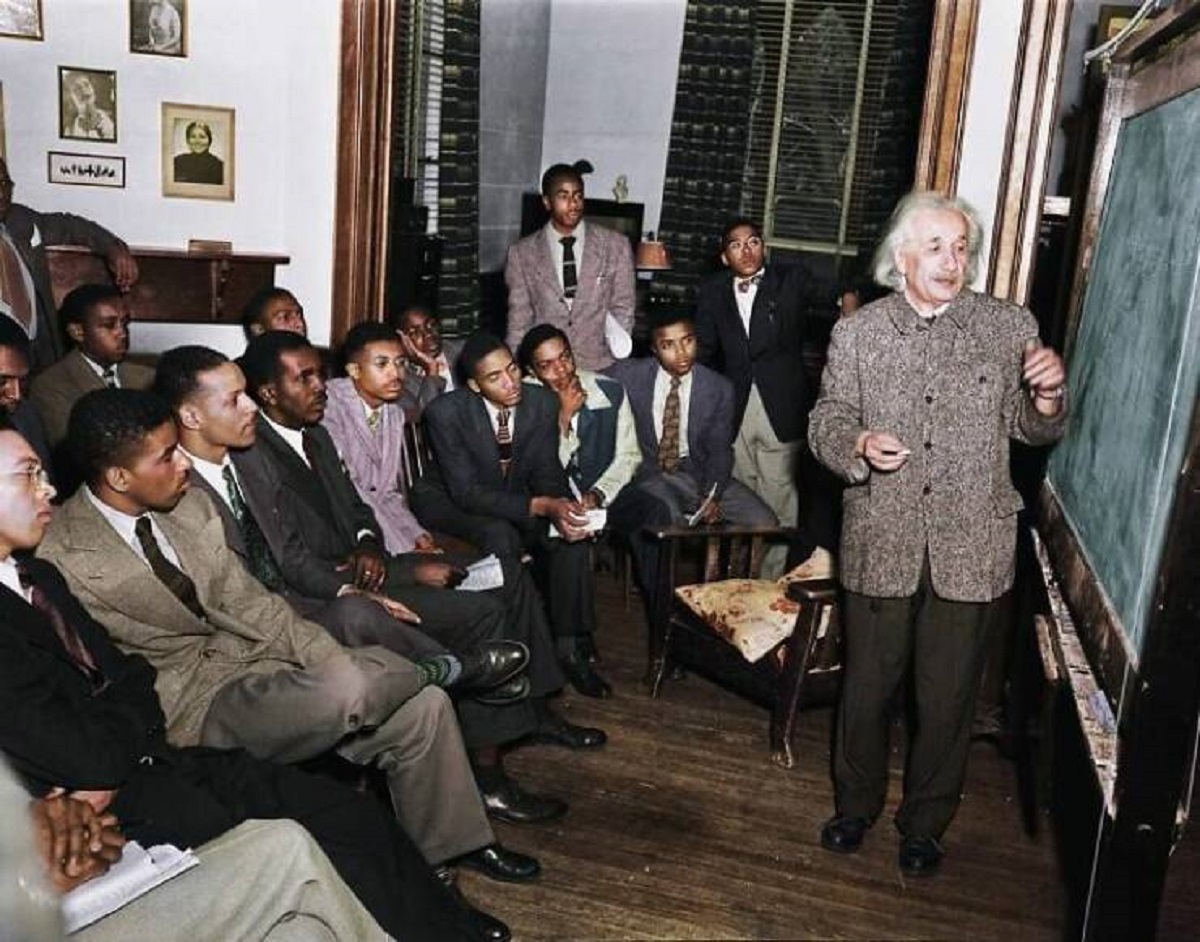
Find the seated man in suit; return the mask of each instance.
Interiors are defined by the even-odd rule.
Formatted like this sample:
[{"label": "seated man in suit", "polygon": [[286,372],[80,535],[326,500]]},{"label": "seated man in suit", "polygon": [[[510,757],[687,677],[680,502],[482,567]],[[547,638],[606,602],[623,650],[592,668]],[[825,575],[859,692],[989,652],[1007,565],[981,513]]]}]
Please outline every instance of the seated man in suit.
[{"label": "seated man in suit", "polygon": [[[467,540],[487,551],[513,560],[526,551],[534,552],[543,568],[549,615],[562,665],[575,689],[587,696],[608,697],[612,690],[588,659],[595,631],[595,611],[584,505],[572,496],[567,476],[558,459],[558,398],[546,390],[524,384],[510,350],[496,338],[481,332],[467,338],[459,363],[468,385],[431,402],[423,419],[436,461],[413,489],[412,502],[419,519],[436,530]],[[560,536],[550,537],[547,522],[552,522]]]},{"label": "seated man in suit", "polygon": [[669,506],[675,523],[683,522],[689,514],[703,507],[702,519],[708,524],[722,520],[737,524],[770,526],[778,523],[774,513],[747,486],[732,478],[734,398],[731,382],[696,361],[697,339],[691,317],[670,311],[654,319],[651,334],[653,357],[617,363],[611,373],[624,385],[634,416],[643,460],[635,476],[635,485]]},{"label": "seated man in suit", "polygon": [[147,389],[153,380],[153,369],[143,365],[127,362],[131,316],[125,298],[116,287],[104,285],[79,285],[64,298],[59,314],[74,348],[64,358],[41,372],[32,383],[30,397],[40,414],[52,448],[58,449],[66,437],[69,413],[74,403],[88,391],[106,388]]},{"label": "seated man in suit", "polygon": [[633,555],[638,580],[647,601],[653,588],[657,562],[656,543],[642,536],[642,527],[647,524],[665,524],[671,522],[670,508],[643,490],[629,486],[642,459],[633,417],[623,386],[614,379],[577,367],[568,337],[552,324],[539,324],[526,334],[518,351],[518,360],[528,382],[543,385],[558,396],[559,456],[574,494],[587,509],[607,508],[607,525],[624,536]]},{"label": "seated man in suit", "polygon": [[12,319],[25,333],[31,344],[30,369],[35,374],[59,359],[63,352],[45,249],[50,245],[74,245],[85,246],[104,258],[118,288],[126,292],[138,279],[138,267],[126,244],[106,229],[84,218],[66,213],[41,213],[12,201],[13,183],[5,162],[0,158],[0,315]]},{"label": "seated man in suit", "polygon": [[[564,801],[526,794],[504,773],[498,747],[528,736],[574,749],[599,747],[606,740],[602,730],[572,725],[553,711],[546,698],[563,685],[536,587],[515,558],[502,560],[504,586],[487,592],[453,591],[465,575],[465,559],[445,554],[412,552],[390,555],[381,543],[379,522],[355,489],[328,431],[321,424],[328,399],[318,353],[303,337],[277,330],[253,339],[241,361],[249,391],[260,405],[255,444],[234,459],[240,471],[252,462],[271,466],[277,486],[259,502],[274,509],[267,527],[278,527],[282,551],[277,559],[282,576],[293,588],[308,595],[334,597],[350,584],[371,592],[381,592],[402,603],[420,619],[420,630],[461,657],[481,639],[520,641],[528,650],[529,701],[499,705],[460,699],[459,708],[484,802],[492,816],[521,823],[558,817],[567,810]],[[251,490],[268,475],[243,476],[243,483]]]},{"label": "seated man in suit", "polygon": [[[0,614],[6,629],[0,632],[0,747],[33,797],[89,804],[89,808],[63,806],[91,822],[91,841],[63,871],[74,879],[105,863],[104,848],[126,836],[146,846],[164,842],[196,847],[250,818],[294,818],[310,832],[369,911],[393,937],[504,939],[509,935],[501,923],[465,908],[448,895],[404,832],[372,801],[336,783],[249,757],[244,751],[171,746],[156,683],[173,698],[182,684],[178,673],[160,678],[142,656],[122,653],[69,589],[59,570],[47,560],[26,558],[41,542],[52,513],[50,501],[54,494],[36,454],[15,430],[0,430]],[[221,655],[212,626],[201,624],[209,639],[202,643],[219,658],[230,657],[232,645]],[[134,578],[118,584],[132,594],[138,591]],[[304,655],[296,650],[283,656],[298,659]],[[246,937],[232,930],[224,938]]]},{"label": "seated man in suit", "polygon": [[443,393],[452,391],[459,385],[454,369],[463,343],[458,340],[443,341],[439,319],[421,306],[409,306],[395,320],[396,332],[404,346],[406,366],[400,403],[409,421],[418,421],[429,402]]},{"label": "seated man in suit", "polygon": [[383,769],[398,818],[432,864],[457,860],[500,879],[531,879],[539,872],[537,861],[497,845],[478,795],[449,700],[416,665],[380,647],[344,649],[320,626],[300,618],[283,600],[263,589],[226,545],[222,520],[207,495],[188,488],[189,462],[179,449],[175,422],[167,404],[149,392],[102,390],[87,394],[73,409],[69,434],[87,485],[62,506],[40,550],[62,570],[77,597],[125,650],[145,655],[157,669],[169,736],[174,743],[245,748],[256,756],[284,762],[304,761],[334,749],[351,762]]},{"label": "seated man in suit", "polygon": [[[813,304],[814,280],[805,266],[768,263],[760,226],[747,218],[733,219],[722,232],[721,255],[724,270],[702,281],[698,291],[695,327],[698,344],[698,360],[730,379],[734,389],[734,476],[760,497],[786,526],[797,525],[801,497],[799,483],[812,464],[806,445],[807,414],[814,399],[806,381],[802,347],[809,328],[806,308]],[[763,574],[776,577],[783,570],[783,546],[769,549]],[[832,534],[822,534],[824,557],[828,562]]]},{"label": "seated man in suit", "polygon": [[[627,237],[598,225],[588,225],[585,219],[583,176],[575,166],[557,163],[546,170],[540,183],[543,203],[550,216],[546,225],[510,247],[504,269],[508,293],[508,348],[516,350],[526,332],[537,323],[552,323],[569,335],[579,364],[589,370],[605,370],[615,359],[606,333],[610,316],[627,335],[632,331],[635,308],[635,280],[631,247]],[[617,350],[616,355],[628,355],[626,350]]]},{"label": "seated man in suit", "polygon": [[24,331],[11,319],[0,317],[0,411],[25,438],[38,454],[44,466],[53,479],[51,453],[40,416],[27,396],[29,371],[29,340]]},{"label": "seated man in suit", "polygon": [[242,312],[242,325],[247,341],[267,331],[278,330],[290,331],[307,337],[307,327],[303,307],[291,292],[283,288],[271,286],[257,291],[245,305]]}]

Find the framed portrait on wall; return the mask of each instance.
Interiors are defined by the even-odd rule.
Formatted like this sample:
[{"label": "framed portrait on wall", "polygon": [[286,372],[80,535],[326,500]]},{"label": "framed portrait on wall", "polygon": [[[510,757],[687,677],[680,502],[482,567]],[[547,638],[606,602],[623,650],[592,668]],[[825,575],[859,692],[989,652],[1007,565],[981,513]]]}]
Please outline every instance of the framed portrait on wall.
[{"label": "framed portrait on wall", "polygon": [[130,51],[134,53],[178,57],[187,57],[187,0],[129,0],[130,38]]},{"label": "framed portrait on wall", "polygon": [[117,105],[116,72],[59,66],[60,138],[111,142],[117,142]]},{"label": "framed portrait on wall", "polygon": [[229,108],[164,102],[162,106],[162,169],[163,196],[219,200],[234,200],[235,154],[235,111]]},{"label": "framed portrait on wall", "polygon": [[0,4],[0,37],[30,39],[39,41],[43,39],[42,12],[42,0],[3,0]]}]

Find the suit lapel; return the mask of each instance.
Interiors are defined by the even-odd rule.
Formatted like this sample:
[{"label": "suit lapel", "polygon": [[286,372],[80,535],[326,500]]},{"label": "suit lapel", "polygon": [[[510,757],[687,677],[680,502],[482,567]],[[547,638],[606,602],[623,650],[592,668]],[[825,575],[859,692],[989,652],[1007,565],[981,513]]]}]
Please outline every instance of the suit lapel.
[{"label": "suit lapel", "polygon": [[71,352],[66,359],[68,374],[71,380],[72,385],[82,393],[105,388],[104,382],[87,363],[77,348]]},{"label": "suit lapel", "polygon": [[189,473],[191,486],[209,495],[222,521],[226,543],[233,551],[244,558],[248,555],[241,532],[230,508],[223,496],[216,491],[203,476],[194,469]]},{"label": "suit lapel", "polygon": [[768,266],[758,287],[750,318],[749,345],[751,350],[756,351],[772,343],[775,335],[776,303],[776,287],[773,275],[775,269]]},{"label": "suit lapel", "polygon": [[542,292],[550,298],[553,303],[565,304],[552,252],[544,229],[537,232],[530,248],[531,260],[531,267],[541,285]]},{"label": "suit lapel", "polygon": [[579,262],[577,286],[575,301],[576,305],[587,303],[593,296],[597,282],[604,270],[605,258],[605,243],[596,226],[588,224],[583,256]]},{"label": "suit lapel", "polygon": [[77,669],[45,616],[39,612],[29,603],[6,586],[0,584],[0,614],[8,630],[13,630],[28,644],[45,651],[73,669]]},{"label": "suit lapel", "polygon": [[488,411],[480,394],[471,392],[465,400],[465,411],[466,437],[469,447],[478,447],[480,456],[492,470],[495,480],[500,478],[500,458],[499,447]]}]

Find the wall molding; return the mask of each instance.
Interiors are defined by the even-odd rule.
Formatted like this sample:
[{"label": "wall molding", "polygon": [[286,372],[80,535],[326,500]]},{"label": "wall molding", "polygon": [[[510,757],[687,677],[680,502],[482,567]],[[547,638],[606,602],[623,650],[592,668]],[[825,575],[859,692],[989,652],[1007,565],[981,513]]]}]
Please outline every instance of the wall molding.
[{"label": "wall molding", "polygon": [[979,5],[979,0],[937,0],[929,58],[929,66],[918,149],[914,189],[933,190],[952,195],[956,192],[971,68],[973,60]]}]

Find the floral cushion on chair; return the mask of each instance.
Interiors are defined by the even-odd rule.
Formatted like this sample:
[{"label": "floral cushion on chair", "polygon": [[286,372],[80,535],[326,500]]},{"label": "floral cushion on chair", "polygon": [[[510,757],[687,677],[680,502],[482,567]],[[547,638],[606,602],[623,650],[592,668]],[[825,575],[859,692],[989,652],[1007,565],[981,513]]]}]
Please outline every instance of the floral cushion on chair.
[{"label": "floral cushion on chair", "polygon": [[767,580],[735,579],[676,587],[675,595],[719,635],[735,647],[751,663],[756,662],[793,633],[800,605],[786,596],[786,586]]}]

